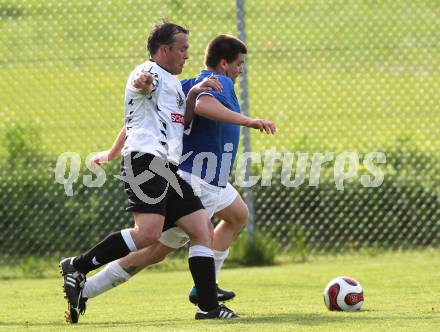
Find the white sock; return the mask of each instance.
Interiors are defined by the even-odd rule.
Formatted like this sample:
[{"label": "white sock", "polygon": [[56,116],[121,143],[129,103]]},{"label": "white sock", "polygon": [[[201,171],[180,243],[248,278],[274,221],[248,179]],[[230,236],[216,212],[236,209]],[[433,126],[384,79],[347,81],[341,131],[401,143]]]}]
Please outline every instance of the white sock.
[{"label": "white sock", "polygon": [[205,246],[201,245],[194,245],[189,247],[189,258],[198,256],[199,257],[213,257],[213,250]]},{"label": "white sock", "polygon": [[131,275],[124,270],[118,263],[117,261],[114,261],[106,265],[104,269],[99,272],[86,281],[83,290],[82,297],[92,298],[97,296],[127,281],[131,276]]},{"label": "white sock", "polygon": [[219,274],[223,264],[229,253],[229,249],[224,250],[226,251],[221,251],[213,250],[214,256],[215,269],[216,275],[216,280],[218,284],[218,274]]}]

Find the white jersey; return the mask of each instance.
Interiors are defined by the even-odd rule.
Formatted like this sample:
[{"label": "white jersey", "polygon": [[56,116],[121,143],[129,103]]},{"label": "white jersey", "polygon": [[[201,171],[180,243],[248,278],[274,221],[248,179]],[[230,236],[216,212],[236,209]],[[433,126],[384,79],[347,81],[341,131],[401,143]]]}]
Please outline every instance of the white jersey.
[{"label": "white jersey", "polygon": [[[180,81],[174,76],[162,68],[154,62],[148,61],[136,67],[134,71],[129,76],[125,91],[125,118],[126,138],[123,150],[123,155],[133,152],[142,152],[149,153],[167,160],[172,163],[179,164],[180,159],[182,152],[182,145],[184,126],[184,118],[186,103]],[[143,72],[151,72],[154,76],[153,89],[150,95],[141,94],[133,85],[134,80]]]}]

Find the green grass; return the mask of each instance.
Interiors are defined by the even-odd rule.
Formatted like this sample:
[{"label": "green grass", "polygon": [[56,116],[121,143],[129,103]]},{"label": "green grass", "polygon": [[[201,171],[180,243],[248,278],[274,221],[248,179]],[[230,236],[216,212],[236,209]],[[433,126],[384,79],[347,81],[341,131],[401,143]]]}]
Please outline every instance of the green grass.
[{"label": "green grass", "polygon": [[[0,313],[0,330],[21,331],[109,331],[264,331],[437,331],[440,324],[440,271],[438,267],[440,250],[426,250],[422,252],[389,253],[372,256],[365,255],[330,257],[315,257],[309,262],[302,264],[286,264],[270,267],[225,269],[221,276],[222,285],[237,291],[238,297],[229,305],[244,316],[238,320],[227,322],[218,321],[198,322],[193,320],[194,309],[187,301],[187,292],[191,282],[189,272],[184,270],[172,271],[146,271],[128,283],[102,296],[90,301],[86,315],[81,318],[80,324],[73,328],[65,325],[62,320],[64,305],[60,286],[61,278],[3,280],[0,284],[2,309]],[[363,284],[366,301],[361,311],[356,313],[327,312],[322,300],[322,291],[328,281],[337,275],[351,275]]]}]

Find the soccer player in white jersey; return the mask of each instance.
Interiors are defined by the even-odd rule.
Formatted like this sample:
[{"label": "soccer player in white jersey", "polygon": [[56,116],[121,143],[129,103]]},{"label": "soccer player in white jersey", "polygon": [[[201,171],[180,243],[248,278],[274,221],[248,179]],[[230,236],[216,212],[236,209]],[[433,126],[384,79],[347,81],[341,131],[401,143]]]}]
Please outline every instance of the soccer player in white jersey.
[{"label": "soccer player in white jersey", "polygon": [[[224,318],[238,317],[232,310],[218,303],[217,298],[212,242],[213,232],[212,225],[200,200],[194,193],[190,185],[177,174],[179,160],[181,156],[184,125],[190,117],[185,118],[185,97],[180,82],[174,75],[180,74],[188,57],[188,30],[176,24],[163,22],[152,29],[148,39],[148,48],[151,59],[136,67],[129,77],[125,91],[125,141],[122,154],[121,173],[128,199],[128,211],[133,213],[135,227],[112,233],[99,243],[79,256],[64,259],[59,263],[64,280],[64,290],[68,305],[66,320],[71,323],[77,323],[80,312],[80,299],[87,273],[113,261],[157,242],[161,236],[162,230],[177,226],[187,233],[191,241],[189,252],[189,267],[199,294],[199,300],[195,319]],[[149,91],[139,91],[132,83],[143,73],[148,73]],[[189,109],[194,108],[194,95],[201,91],[200,85],[194,87],[188,94]]]},{"label": "soccer player in white jersey", "polygon": [[[210,42],[206,51],[205,58],[206,69],[201,71],[198,78],[182,81],[183,91],[188,94],[192,86],[213,75],[222,85],[221,91],[205,91],[199,96],[190,134],[184,137],[183,150],[184,154],[194,152],[179,165],[179,174],[194,187],[210,217],[214,215],[223,220],[215,227],[213,248],[217,276],[227,255],[230,244],[245,224],[248,216],[247,207],[235,188],[227,182],[235,157],[239,139],[239,125],[265,130],[271,133],[275,133],[275,126],[269,120],[251,119],[240,114],[240,110],[233,86],[234,81],[242,72],[247,49],[243,43],[233,36],[219,35]],[[85,299],[94,297],[129,279],[133,275],[145,267],[163,260],[167,254],[187,243],[188,238],[179,228],[175,227],[164,231],[159,242],[111,263],[104,269],[86,282],[81,303],[85,309]],[[115,159],[120,151],[124,135],[123,129],[110,150],[101,152],[91,160],[96,164]],[[211,169],[197,159],[197,154],[207,152],[216,156],[217,161]],[[236,294],[218,288],[218,301],[230,300]],[[140,88],[146,90],[147,73],[135,82]],[[198,304],[198,293],[194,287],[190,293],[190,301]],[[221,161],[223,156],[230,156],[230,164],[221,169],[225,163]],[[204,177],[194,171],[200,165]],[[229,153],[224,154],[224,146],[230,146]],[[212,176],[207,175],[211,172]]]}]

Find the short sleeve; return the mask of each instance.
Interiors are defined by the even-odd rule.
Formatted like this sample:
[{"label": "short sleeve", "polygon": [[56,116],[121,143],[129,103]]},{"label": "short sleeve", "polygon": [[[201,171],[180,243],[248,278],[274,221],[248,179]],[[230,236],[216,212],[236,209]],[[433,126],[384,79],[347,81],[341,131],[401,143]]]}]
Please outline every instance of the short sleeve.
[{"label": "short sleeve", "polygon": [[189,91],[195,84],[196,78],[192,78],[190,79],[186,79],[179,81],[181,82],[182,90],[185,96],[187,96]]},{"label": "short sleeve", "polygon": [[199,98],[204,95],[209,95],[215,98],[223,104],[224,106],[229,107],[229,100],[231,95],[234,91],[234,87],[233,83],[231,79],[225,76],[219,74],[218,78],[223,87],[224,88],[220,91],[214,90],[213,89],[205,91],[199,94],[197,98]]}]

